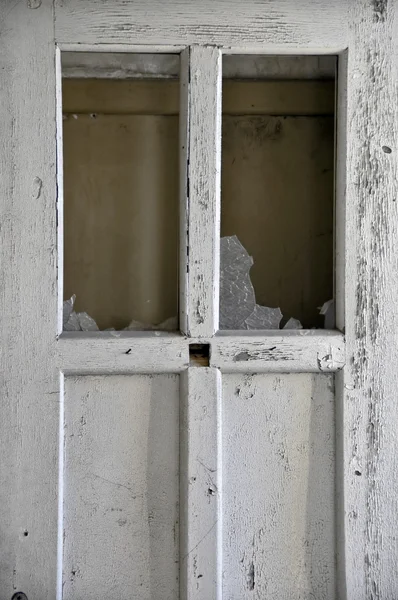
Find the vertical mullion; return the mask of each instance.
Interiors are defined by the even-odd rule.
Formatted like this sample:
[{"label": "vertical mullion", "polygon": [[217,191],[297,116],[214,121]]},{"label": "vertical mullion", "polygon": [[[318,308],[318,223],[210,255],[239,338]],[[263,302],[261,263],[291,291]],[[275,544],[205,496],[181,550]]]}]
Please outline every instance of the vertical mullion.
[{"label": "vertical mullion", "polygon": [[181,600],[221,600],[221,566],[222,562],[221,545],[221,377],[219,369],[196,367],[191,367],[182,375],[181,396],[181,487],[180,491],[182,515],[181,522],[180,570],[181,576]]},{"label": "vertical mullion", "polygon": [[[182,176],[184,180],[181,188],[182,210],[181,269],[182,284],[180,321],[183,332],[194,337],[210,337],[218,330],[219,280],[220,186],[221,128],[221,53],[218,48],[212,47],[193,46],[183,53],[182,63],[183,77],[189,80],[182,82],[182,102],[181,107],[185,112],[187,125],[182,127]],[[187,59],[189,51],[189,67],[187,68]]]}]

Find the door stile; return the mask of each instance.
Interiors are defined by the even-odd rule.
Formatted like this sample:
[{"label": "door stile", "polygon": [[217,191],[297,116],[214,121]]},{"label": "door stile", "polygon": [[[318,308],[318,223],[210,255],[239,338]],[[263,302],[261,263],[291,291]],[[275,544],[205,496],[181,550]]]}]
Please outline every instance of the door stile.
[{"label": "door stile", "polygon": [[396,46],[397,2],[369,3],[363,0],[350,3],[350,33],[347,73],[347,137],[345,253],[345,307],[346,367],[338,377],[340,421],[336,424],[341,433],[344,457],[338,468],[344,479],[340,530],[344,538],[344,571],[340,563],[340,598],[394,598],[397,594],[396,566],[398,554],[396,517],[397,511],[398,471],[396,467],[398,407],[397,403],[398,385],[397,371],[398,357],[398,315],[396,304],[398,284],[397,252],[398,240],[397,180],[398,116]]},{"label": "door stile", "polygon": [[2,380],[0,434],[2,465],[0,483],[0,504],[2,512],[2,532],[0,536],[0,598],[11,598],[15,592],[22,591],[30,599],[53,600],[56,594],[57,529],[58,419],[59,373],[55,365],[57,324],[56,249],[56,161],[55,66],[54,21],[52,0],[40,2],[2,2],[0,8],[1,35],[0,40],[1,85],[0,154],[1,265],[2,315],[0,326],[2,354],[1,376]]},{"label": "door stile", "polygon": [[221,376],[220,370],[204,367],[191,367],[181,375],[180,467],[181,532],[180,543],[180,586],[181,600],[221,600],[222,596],[221,576],[222,556],[222,543],[221,476],[222,472],[221,457]]}]

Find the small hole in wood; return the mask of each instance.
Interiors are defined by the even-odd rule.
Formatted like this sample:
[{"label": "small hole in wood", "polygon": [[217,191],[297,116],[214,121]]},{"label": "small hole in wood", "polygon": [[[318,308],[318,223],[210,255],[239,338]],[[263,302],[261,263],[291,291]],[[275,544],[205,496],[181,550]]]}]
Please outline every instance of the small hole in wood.
[{"label": "small hole in wood", "polygon": [[391,154],[392,153],[392,149],[390,147],[386,146],[382,146],[383,153],[384,152],[388,154]]},{"label": "small hole in wood", "polygon": [[190,344],[189,347],[190,364],[197,366],[202,366],[204,367],[209,366],[210,352],[210,344]]},{"label": "small hole in wood", "polygon": [[27,537],[29,534],[30,533],[26,530],[25,529],[23,533],[24,537]]},{"label": "small hole in wood", "polygon": [[355,475],[357,476],[361,476],[362,474],[359,470],[355,470]]}]

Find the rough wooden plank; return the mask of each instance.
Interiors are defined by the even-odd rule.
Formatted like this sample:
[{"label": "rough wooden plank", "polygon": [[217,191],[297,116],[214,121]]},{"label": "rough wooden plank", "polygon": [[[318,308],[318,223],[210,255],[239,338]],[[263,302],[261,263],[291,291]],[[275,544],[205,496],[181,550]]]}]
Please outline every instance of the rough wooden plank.
[{"label": "rough wooden plank", "polygon": [[178,432],[179,414],[179,377],[174,375],[141,375],[132,377],[116,376],[94,377],[67,377],[65,381],[64,442],[65,451],[64,468],[64,522],[63,596],[64,600],[108,598],[139,598],[143,600],[175,600],[178,594],[179,510],[179,438]]},{"label": "rough wooden plank", "polygon": [[177,335],[140,332],[139,336],[126,332],[106,332],[87,334],[80,332],[63,334],[57,343],[57,364],[61,370],[67,374],[75,373],[84,374],[127,373],[177,373],[187,368],[189,363],[189,350],[187,340]]},{"label": "rough wooden plank", "polygon": [[274,599],[333,600],[340,597],[335,595],[334,486],[334,388],[332,375],[262,375],[230,374],[223,377],[222,425],[223,503],[223,597],[229,600]]},{"label": "rough wooden plank", "polygon": [[219,49],[207,47],[192,47],[190,53],[189,134],[188,169],[188,190],[187,223],[188,234],[187,281],[187,332],[193,337],[210,336],[218,329],[219,277],[220,235],[220,178],[221,144],[221,55]]},{"label": "rough wooden plank", "polygon": [[255,0],[248,1],[243,4],[238,0],[205,0],[198,5],[187,0],[166,3],[161,0],[136,0],[129,2],[118,0],[106,3],[100,0],[56,0],[56,36],[58,42],[66,44],[78,43],[85,44],[149,44],[169,45],[212,44],[243,49],[247,52],[257,51],[264,53],[279,51],[283,53],[330,53],[346,46],[347,20],[347,2],[340,0],[333,2],[325,0],[307,0],[299,4],[293,0],[276,3],[272,0],[264,0],[260,3]]},{"label": "rough wooden plank", "polygon": [[57,554],[57,493],[58,409],[59,377],[53,361],[57,329],[56,244],[56,177],[55,54],[52,1],[20,2],[6,0],[0,4],[0,68],[1,74],[0,97],[0,166],[1,262],[0,279],[2,314],[0,321],[0,335],[2,351],[1,376],[0,446],[2,460],[0,483],[0,501],[2,520],[2,532],[0,538],[0,597],[9,600],[17,590],[24,592],[29,599],[54,600],[56,592]]},{"label": "rough wooden plank", "polygon": [[218,335],[212,340],[210,365],[219,369],[223,372],[244,372],[249,373],[270,372],[286,373],[295,372],[332,372],[342,369],[345,363],[345,349],[344,336],[336,332],[303,330],[298,332],[251,332],[245,335],[233,332],[229,335]]},{"label": "rough wooden plank", "polygon": [[66,373],[83,373],[87,374],[106,373],[120,373],[181,372],[189,367],[189,345],[197,343],[210,343],[210,365],[224,372],[333,372],[343,368],[345,360],[345,347],[344,336],[337,332],[322,331],[290,332],[235,332],[224,335],[219,334],[211,339],[181,337],[174,334],[162,334],[150,332],[141,332],[137,335],[126,332],[65,333],[60,338],[57,345],[57,366]]},{"label": "rough wooden plank", "polygon": [[181,482],[180,486],[181,502],[181,553],[180,558],[181,580],[181,600],[222,600],[221,585],[221,477],[221,376],[219,370],[196,366],[190,368],[182,375],[181,390],[181,443],[180,458]]},{"label": "rough wooden plank", "polygon": [[396,41],[397,37],[397,2],[357,0],[350,3],[350,42],[348,56],[347,97],[347,167],[345,278],[345,326],[347,345],[347,364],[341,377],[344,459],[339,468],[344,472],[344,508],[341,512],[345,542],[345,565],[341,565],[341,587],[338,598],[355,598],[384,599],[397,597],[398,526],[397,521],[398,474],[397,456],[398,386],[398,313],[396,309],[398,282],[397,172],[398,128],[397,65]]}]

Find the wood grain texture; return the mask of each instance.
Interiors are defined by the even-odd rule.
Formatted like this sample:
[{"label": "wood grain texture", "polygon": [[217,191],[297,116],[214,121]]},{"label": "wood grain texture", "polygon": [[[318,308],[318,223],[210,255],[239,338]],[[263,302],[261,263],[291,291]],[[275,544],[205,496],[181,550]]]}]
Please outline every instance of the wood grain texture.
[{"label": "wood grain texture", "polygon": [[194,44],[211,44],[250,51],[292,53],[330,53],[345,47],[347,31],[347,2],[340,0],[331,3],[326,0],[308,0],[300,3],[290,0],[276,3],[271,0],[264,0],[260,3],[254,0],[247,1],[243,4],[237,0],[204,0],[198,5],[187,0],[172,1],[152,0],[113,0],[110,4],[99,0],[56,0],[56,41],[63,44],[131,44],[184,46]]},{"label": "wood grain texture", "polygon": [[341,433],[344,446],[344,462],[339,467],[344,473],[343,507],[340,514],[344,520],[345,558],[342,562],[340,598],[392,599],[398,596],[397,562],[398,558],[398,467],[397,404],[398,382],[398,314],[396,308],[398,281],[397,175],[398,125],[397,68],[397,2],[357,0],[350,3],[350,42],[348,54],[346,93],[347,127],[345,262],[345,326],[347,345],[347,364],[339,383],[343,395],[340,399],[342,415]]},{"label": "wood grain texture", "polygon": [[228,332],[228,335],[218,335],[212,340],[210,366],[219,368],[222,372],[270,373],[275,372],[281,373],[300,372],[332,372],[342,369],[345,363],[345,349],[344,336],[336,332],[322,332],[303,330],[299,332],[273,332],[259,333],[249,332],[245,335],[237,335],[238,332]]},{"label": "wood grain texture", "polygon": [[52,0],[43,0],[34,11],[33,3],[6,1],[0,3],[0,113],[0,213],[1,217],[0,246],[0,280],[2,315],[0,320],[1,370],[0,447],[2,459],[0,478],[1,529],[0,536],[0,597],[9,600],[16,591],[23,591],[29,599],[54,600],[56,592],[57,528],[57,476],[59,375],[53,363],[57,325],[56,252],[56,172],[55,55]]},{"label": "wood grain texture", "polygon": [[255,375],[232,374],[223,376],[222,398],[223,545],[223,598],[230,600],[244,600],[272,598],[283,600],[298,598],[305,600],[335,600],[335,595],[334,486],[334,388],[332,375]]},{"label": "wood grain texture", "polygon": [[179,418],[179,383],[176,375],[147,376],[67,377],[65,383],[64,523],[63,600],[110,598],[139,598],[143,600],[175,600],[178,594],[179,504],[178,496]]},{"label": "wood grain texture", "polygon": [[167,333],[142,332],[135,334],[128,332],[99,332],[87,333],[79,332],[65,333],[58,339],[56,364],[66,374],[135,373],[180,373],[189,367],[189,344],[210,343],[210,365],[224,372],[276,372],[280,373],[299,372],[334,372],[343,368],[345,361],[345,343],[343,334],[331,331],[269,332],[228,332],[228,335],[217,335],[211,339],[189,338]]},{"label": "wood grain texture", "polygon": [[108,332],[92,333],[75,332],[62,334],[57,345],[57,364],[64,373],[69,374],[152,373],[177,373],[187,368],[189,364],[189,345],[187,340],[177,335],[148,332],[142,332],[138,335],[127,332]]},{"label": "wood grain texture", "polygon": [[218,328],[220,216],[221,119],[221,55],[219,49],[207,47],[192,47],[190,51],[189,120],[189,142],[187,176],[188,181],[187,208],[187,249],[186,266],[183,270],[187,278],[186,300],[187,324],[186,332],[193,337],[210,337]]},{"label": "wood grain texture", "polygon": [[181,554],[180,559],[181,577],[180,600],[221,600],[221,528],[222,524],[221,503],[221,378],[219,370],[196,366],[190,368],[182,375],[181,390],[181,483],[180,488],[182,513],[181,524]]}]

